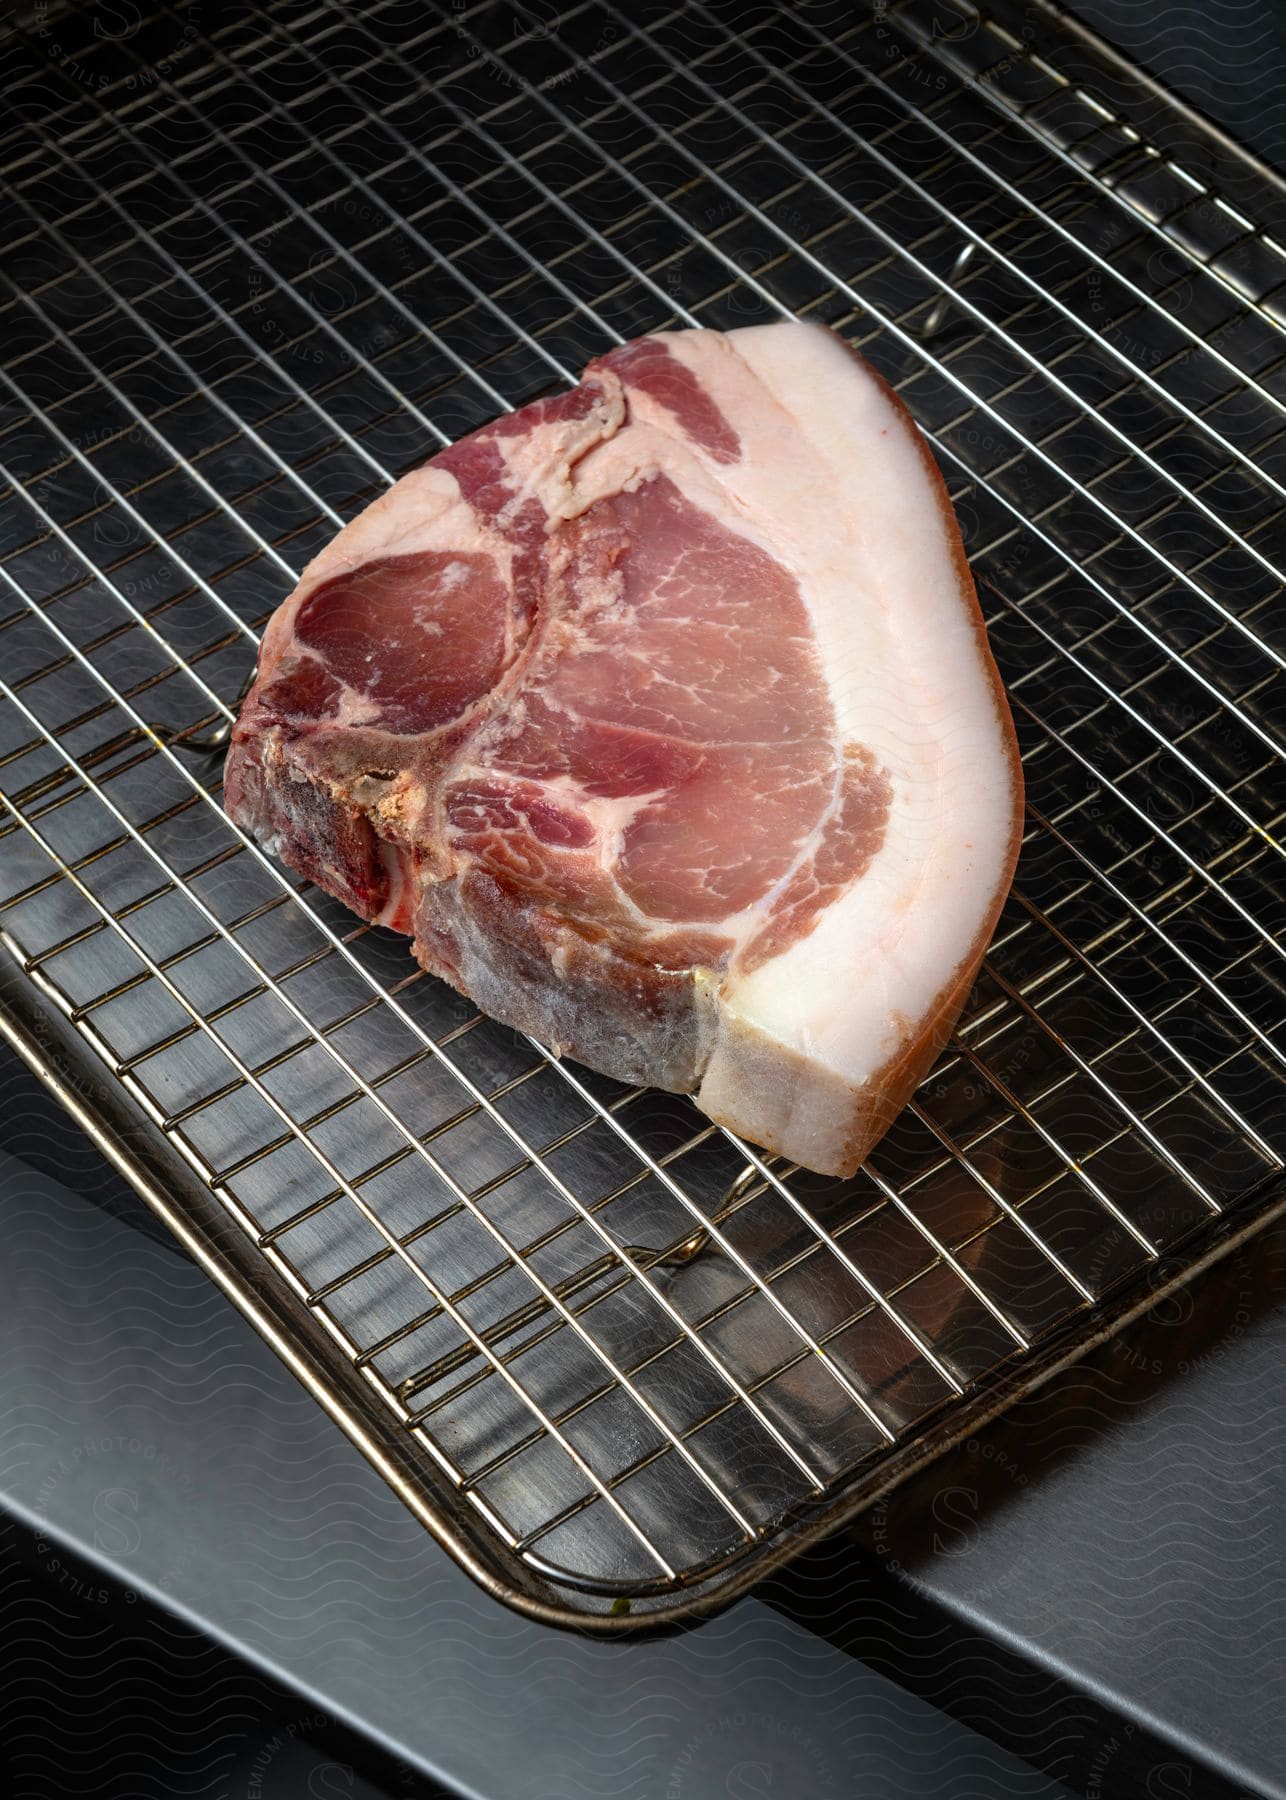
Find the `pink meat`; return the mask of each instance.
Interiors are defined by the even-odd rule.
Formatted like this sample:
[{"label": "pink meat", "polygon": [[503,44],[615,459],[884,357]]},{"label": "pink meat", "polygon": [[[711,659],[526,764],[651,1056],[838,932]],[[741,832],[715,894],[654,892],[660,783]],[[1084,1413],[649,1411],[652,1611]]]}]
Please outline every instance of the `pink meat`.
[{"label": "pink meat", "polygon": [[[799,486],[810,447],[781,391],[780,359],[825,357],[884,405],[905,440],[906,418],[828,333],[793,325],[737,334],[689,333],[641,339],[591,364],[578,387],[501,419],[438,455],[344,528],[272,619],[227,762],[228,810],[282,859],[370,919],[414,935],[417,957],[496,1016],[617,1077],[689,1092],[712,1080],[712,1113],[822,1170],[848,1168],[871,1140],[869,1077],[819,1126],[818,1095],[835,1084],[828,1064],[784,1124],[761,1060],[773,1032],[772,973],[883,860],[902,866],[897,786],[924,773],[877,717],[870,735],[854,733],[850,688],[861,681],[863,607],[854,580],[852,621],[841,621],[844,568],[829,525],[810,554],[806,521],[834,476],[814,458],[813,485]],[[970,939],[940,970],[927,1002],[901,1015],[885,1065],[905,1081],[908,1032],[929,1056],[942,1033],[943,994],[978,955],[1012,857],[1015,782],[1011,740],[938,493],[929,489],[930,527],[943,536],[955,614],[964,616],[993,729],[991,814],[1005,813]],[[777,1083],[802,1080],[812,1049],[781,1032]],[[763,1018],[743,1016],[735,997],[756,992],[756,971],[770,1003]],[[871,614],[870,669],[878,677],[887,632]]]}]

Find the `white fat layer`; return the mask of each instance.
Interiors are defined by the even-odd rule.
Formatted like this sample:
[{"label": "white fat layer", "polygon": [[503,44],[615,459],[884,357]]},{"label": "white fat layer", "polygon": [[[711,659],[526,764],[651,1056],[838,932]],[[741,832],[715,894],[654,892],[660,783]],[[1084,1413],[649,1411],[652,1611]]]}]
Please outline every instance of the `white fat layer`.
[{"label": "white fat layer", "polygon": [[[790,522],[792,547],[785,557],[802,580],[842,733],[872,749],[892,778],[893,796],[884,846],[869,868],[823,915],[813,932],[739,982],[730,1000],[739,1014],[859,1085],[893,1056],[973,950],[1005,877],[1014,818],[1007,723],[1002,719],[975,612],[963,601],[951,527],[913,434],[880,385],[829,332],[763,328],[738,334],[738,357],[791,412],[808,454],[775,460],[771,472],[751,453],[744,502],[758,514]],[[795,563],[801,532],[810,550],[802,566]],[[690,355],[694,339],[671,347]]]},{"label": "white fat layer", "polygon": [[367,692],[344,684],[341,692],[335,722],[340,726],[354,727],[380,724],[383,716],[380,701]]},{"label": "white fat layer", "polygon": [[[1006,873],[1014,806],[1008,740],[973,609],[963,603],[951,529],[917,442],[880,384],[827,331],[770,327],[738,333],[735,353],[722,359],[734,388],[748,368],[776,398],[803,442],[798,456],[745,457],[737,501],[772,522],[778,553],[802,581],[842,734],[871,749],[892,778],[893,798],[883,847],[866,872],[823,915],[813,932],[741,980],[724,1001],[752,1024],[860,1086],[896,1052],[973,950]],[[686,360],[700,349],[698,338],[672,339],[671,349]],[[719,373],[705,373],[719,400]]]},{"label": "white fat layer", "polygon": [[596,444],[616,436],[625,420],[625,401],[621,382],[613,372],[604,369],[598,377],[603,396],[582,419],[565,421],[496,441],[506,472],[506,482],[515,496],[505,507],[500,520],[506,526],[531,499],[538,501],[552,529],[558,523],[576,518],[598,495],[586,497],[575,475],[576,465]]}]

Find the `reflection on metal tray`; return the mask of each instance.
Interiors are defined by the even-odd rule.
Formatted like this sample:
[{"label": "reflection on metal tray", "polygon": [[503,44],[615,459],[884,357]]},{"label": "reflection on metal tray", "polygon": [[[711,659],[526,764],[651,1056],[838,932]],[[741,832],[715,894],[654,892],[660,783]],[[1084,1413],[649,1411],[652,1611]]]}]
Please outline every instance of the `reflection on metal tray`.
[{"label": "reflection on metal tray", "polygon": [[[426,7],[396,0],[361,11],[275,6],[227,21],[175,3],[116,37],[53,7],[9,40],[0,389],[4,1027],[442,1540],[497,1594],[543,1617],[615,1631],[725,1598],[894,1482],[1281,1204],[1281,977],[1271,619],[1286,479],[1286,256],[1261,228],[1283,204],[1269,176],[1039,6],[733,6]],[[221,815],[218,753],[264,621],[310,554],[398,472],[485,419],[570,379],[593,353],[649,327],[746,324],[786,312],[830,321],[895,381],[938,452],[962,520],[1024,748],[1031,816],[1018,882],[955,1041],[862,1175],[836,1184],[758,1156],[674,1097],[635,1091],[554,1060],[411,967],[406,947],[284,876]]]}]

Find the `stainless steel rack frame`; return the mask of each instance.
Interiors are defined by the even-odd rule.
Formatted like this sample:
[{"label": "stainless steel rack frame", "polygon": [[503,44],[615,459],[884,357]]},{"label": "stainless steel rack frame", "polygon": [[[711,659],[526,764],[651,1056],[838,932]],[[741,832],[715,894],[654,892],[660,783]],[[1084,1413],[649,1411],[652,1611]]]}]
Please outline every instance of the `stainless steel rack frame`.
[{"label": "stainless steel rack frame", "polygon": [[[94,11],[44,6],[8,35],[0,331],[0,917],[4,1030],[446,1546],[499,1597],[549,1621],[620,1632],[727,1600],[1283,1210],[1280,742],[1286,432],[1286,191],[1267,171],[1044,3],[644,4],[309,4],[202,13],[178,0],[125,27],[94,28]],[[786,313],[833,323],[895,382],[938,453],[963,525],[1023,744],[1031,815],[1017,884],[954,1042],[863,1173],[837,1184],[760,1156],[673,1097],[629,1089],[553,1059],[411,967],[406,947],[277,869],[220,811],[219,753],[265,619],[318,545],[400,471],[490,416],[571,379],[591,355],[647,328],[740,325]]]}]

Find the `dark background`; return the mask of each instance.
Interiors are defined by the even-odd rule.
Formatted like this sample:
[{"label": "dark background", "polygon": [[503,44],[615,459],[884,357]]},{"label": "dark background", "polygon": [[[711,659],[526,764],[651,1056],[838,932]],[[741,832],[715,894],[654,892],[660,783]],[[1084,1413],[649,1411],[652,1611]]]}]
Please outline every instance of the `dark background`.
[{"label": "dark background", "polygon": [[[64,1794],[127,1800],[254,1791],[244,1746],[283,1739],[275,1772],[299,1794],[367,1799],[441,1793],[324,1715],[301,1710],[299,1700],[175,1619],[107,1583],[100,1573],[62,1557],[56,1571],[23,1526],[0,1517],[0,1587],[7,1625],[0,1721],[0,1781],[5,1791],[32,1800]],[[1286,166],[1286,2],[1277,0],[1081,0],[1072,10],[1136,62],[1275,167]],[[834,1553],[828,1552],[780,1583],[770,1598],[847,1641],[864,1658],[942,1703],[961,1627],[945,1623],[934,1667],[899,1656],[899,1602],[868,1593],[859,1623],[833,1600]],[[56,1171],[70,1187],[92,1189],[103,1204],[151,1234],[164,1235],[129,1190],[112,1175],[7,1054],[0,1060],[0,1092],[22,1099],[0,1131],[0,1140],[15,1154]],[[946,1702],[981,1729],[1009,1735],[1019,1752],[1046,1753],[1072,1713],[1093,1703],[1056,1690],[1043,1676],[1024,1691],[1022,1669],[997,1666],[996,1691],[949,1696]],[[1166,1791],[1198,1799],[1217,1790],[1190,1772]],[[1031,1715],[1027,1742],[1013,1722],[1026,1707]]]},{"label": "dark background", "polygon": [[1286,7],[1281,0],[1079,0],[1067,10],[1094,28],[1114,46],[1280,171],[1286,164]]}]

